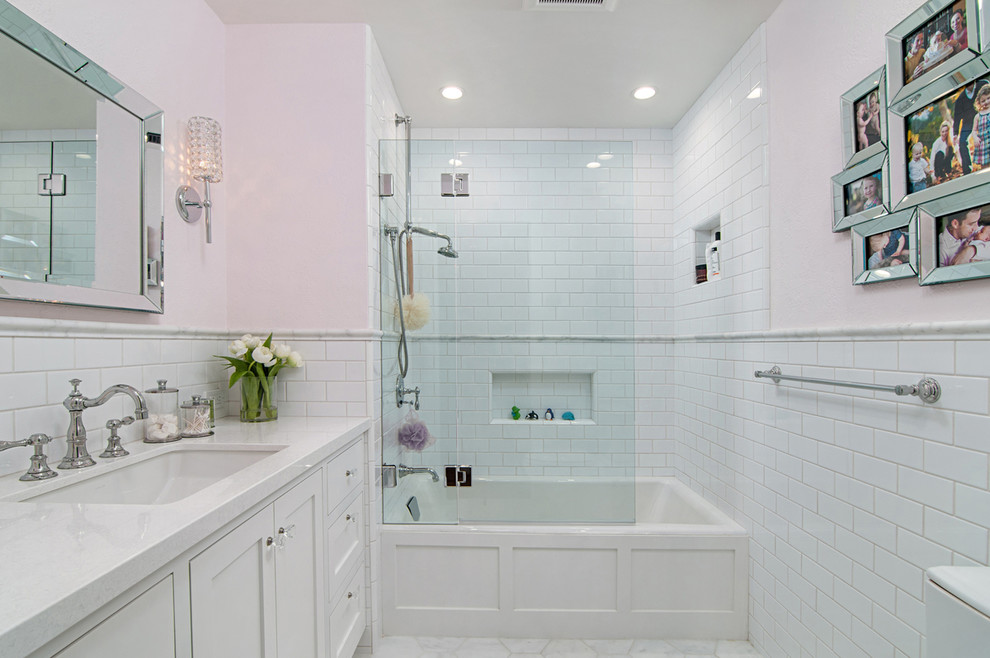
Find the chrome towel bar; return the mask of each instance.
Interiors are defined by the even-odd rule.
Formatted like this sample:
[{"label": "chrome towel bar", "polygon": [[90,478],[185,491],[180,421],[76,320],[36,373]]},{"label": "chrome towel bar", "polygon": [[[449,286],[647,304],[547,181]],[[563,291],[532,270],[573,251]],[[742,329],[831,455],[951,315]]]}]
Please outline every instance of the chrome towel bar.
[{"label": "chrome towel bar", "polygon": [[779,366],[774,366],[768,370],[755,372],[755,378],[770,378],[776,383],[784,380],[849,387],[854,388],[890,392],[900,396],[913,395],[919,397],[923,402],[933,403],[939,400],[941,393],[940,385],[935,379],[928,377],[922,378],[917,384],[903,385],[883,385],[853,382],[830,380],[798,376],[782,375]]}]

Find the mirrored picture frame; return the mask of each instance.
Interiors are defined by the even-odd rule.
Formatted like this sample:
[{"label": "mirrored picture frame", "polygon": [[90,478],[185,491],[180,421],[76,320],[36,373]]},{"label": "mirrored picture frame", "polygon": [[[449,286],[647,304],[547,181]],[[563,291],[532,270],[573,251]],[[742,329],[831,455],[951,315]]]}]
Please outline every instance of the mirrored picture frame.
[{"label": "mirrored picture frame", "polygon": [[[921,285],[928,285],[990,277],[990,241],[982,238],[990,238],[990,187],[982,187],[968,190],[921,205],[917,208],[917,225],[919,256],[919,280]],[[951,260],[958,260],[961,255],[966,261],[951,265]]]},{"label": "mirrored picture frame", "polygon": [[[887,149],[887,98],[885,68],[881,67],[841,96],[840,101],[841,123],[843,135],[843,159],[846,169]],[[864,121],[863,108],[864,103],[866,112]]]},{"label": "mirrored picture frame", "polygon": [[[831,180],[833,207],[833,232],[840,232],[860,223],[888,213],[890,208],[890,170],[887,152],[882,151],[875,154],[870,158],[833,176]],[[879,194],[873,196],[874,202],[865,201],[868,195],[862,193],[862,188],[867,187],[866,180],[879,178],[879,189],[873,188]],[[865,181],[862,186],[856,187],[860,181]]]},{"label": "mirrored picture frame", "polygon": [[[911,110],[913,97],[926,87],[987,50],[987,46],[990,41],[990,27],[987,23],[987,17],[980,13],[980,0],[929,0],[886,34],[887,77],[888,81],[889,108],[894,114],[903,115]],[[927,33],[934,21],[948,22],[955,11],[961,7],[968,35],[966,48],[952,48],[953,53],[943,58],[933,58],[922,73],[914,66],[911,43],[920,34],[925,43],[922,49],[935,51]],[[906,73],[909,68],[919,72]],[[949,27],[945,26],[940,31],[948,31]]]},{"label": "mirrored picture frame", "polygon": [[858,285],[875,283],[917,277],[917,209],[909,209],[901,212],[880,216],[853,226],[850,231],[852,247],[852,273],[853,283]]},{"label": "mirrored picture frame", "polygon": [[[971,172],[917,191],[910,191],[908,167],[909,130],[916,116],[922,116],[929,107],[941,108],[941,104],[957,94],[963,93],[969,85],[982,85],[983,81],[990,82],[990,54],[972,60],[952,73],[922,90],[913,103],[913,111],[904,116],[892,114],[888,117],[888,149],[891,170],[890,187],[892,210],[900,210],[956,193],[990,182],[990,166],[980,170]],[[971,128],[971,119],[966,119],[961,125]],[[962,136],[968,142],[970,132]]]}]

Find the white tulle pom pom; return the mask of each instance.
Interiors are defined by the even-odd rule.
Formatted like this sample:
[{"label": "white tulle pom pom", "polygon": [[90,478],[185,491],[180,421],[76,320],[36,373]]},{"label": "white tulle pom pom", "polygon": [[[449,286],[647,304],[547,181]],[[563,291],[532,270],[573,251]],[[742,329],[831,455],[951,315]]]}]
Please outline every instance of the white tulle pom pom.
[{"label": "white tulle pom pom", "polygon": [[[431,312],[429,298],[421,292],[413,295],[404,295],[402,299],[402,309],[405,326],[407,330],[416,330],[425,326],[429,321]],[[398,304],[396,304],[395,315],[398,316]]]}]

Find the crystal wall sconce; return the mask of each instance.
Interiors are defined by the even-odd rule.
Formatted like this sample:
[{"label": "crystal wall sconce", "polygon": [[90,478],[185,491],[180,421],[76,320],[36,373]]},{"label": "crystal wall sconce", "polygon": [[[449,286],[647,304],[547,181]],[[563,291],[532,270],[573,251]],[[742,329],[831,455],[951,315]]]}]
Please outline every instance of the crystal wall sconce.
[{"label": "crystal wall sconce", "polygon": [[176,193],[176,204],[179,214],[187,222],[192,223],[197,222],[205,209],[206,241],[212,243],[210,183],[218,183],[222,181],[221,127],[216,120],[205,117],[196,116],[189,119],[187,128],[189,133],[188,154],[189,169],[191,177],[204,183],[204,194],[202,198],[194,187],[180,186]]}]

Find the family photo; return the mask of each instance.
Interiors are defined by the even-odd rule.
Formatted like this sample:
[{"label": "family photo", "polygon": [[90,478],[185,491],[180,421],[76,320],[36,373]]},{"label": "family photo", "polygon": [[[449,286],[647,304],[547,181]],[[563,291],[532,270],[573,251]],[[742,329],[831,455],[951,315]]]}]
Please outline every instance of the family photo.
[{"label": "family photo", "polygon": [[878,171],[844,186],[845,216],[850,216],[871,208],[882,206],[882,173]]},{"label": "family photo", "polygon": [[939,256],[938,267],[944,267],[990,260],[990,206],[979,206],[938,218],[939,233],[938,238]]},{"label": "family photo", "polygon": [[879,100],[879,91],[874,89],[854,103],[853,107],[854,115],[854,124],[856,128],[856,134],[855,151],[858,152],[881,141],[881,125],[880,121],[881,108]]},{"label": "family photo", "polygon": [[985,168],[990,162],[990,79],[979,78],[906,117],[908,193],[914,193]]},{"label": "family photo", "polygon": [[967,49],[969,45],[965,1],[960,0],[942,10],[915,32],[907,37],[903,42],[904,60],[904,84],[908,84],[925,73],[932,70],[953,55]]},{"label": "family photo", "polygon": [[910,259],[909,227],[905,226],[898,229],[886,231],[869,236],[866,241],[867,257],[867,264],[866,269],[880,269],[908,263]]}]

